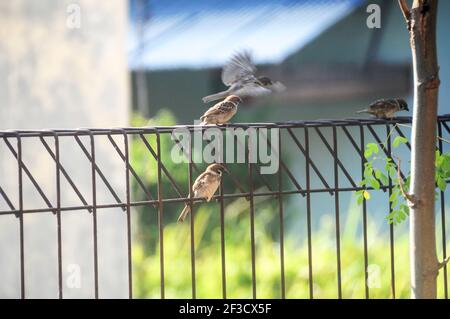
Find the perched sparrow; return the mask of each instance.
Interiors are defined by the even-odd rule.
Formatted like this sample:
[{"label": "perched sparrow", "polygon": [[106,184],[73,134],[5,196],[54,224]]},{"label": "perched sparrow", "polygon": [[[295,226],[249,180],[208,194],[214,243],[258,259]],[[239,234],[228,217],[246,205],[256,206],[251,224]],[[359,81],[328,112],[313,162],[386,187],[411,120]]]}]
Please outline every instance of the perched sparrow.
[{"label": "perched sparrow", "polygon": [[[208,166],[206,170],[201,174],[197,178],[194,183],[192,187],[192,193],[194,198],[205,198],[209,202],[215,193],[220,184],[222,173],[224,167],[220,164],[215,163]],[[191,209],[189,205],[185,205],[185,206],[178,219],[178,223],[183,222],[189,213]]]},{"label": "perched sparrow", "polygon": [[206,103],[224,98],[230,95],[237,95],[243,97],[264,95],[285,90],[285,86],[280,82],[273,82],[267,77],[256,77],[255,74],[257,70],[252,61],[249,52],[242,52],[234,55],[222,71],[222,82],[230,88],[225,91],[204,97],[202,102]]},{"label": "perched sparrow", "polygon": [[389,118],[387,119],[393,118],[396,112],[403,111],[409,111],[406,101],[402,99],[396,98],[398,99],[381,99],[374,102],[370,104],[368,108],[363,110],[357,111],[357,113],[368,113],[378,118]]},{"label": "perched sparrow", "polygon": [[234,95],[230,95],[223,101],[216,104],[207,110],[200,118],[202,121],[199,125],[214,124],[222,124],[226,123],[236,114],[237,110],[238,104],[242,102],[242,99],[238,96]]}]

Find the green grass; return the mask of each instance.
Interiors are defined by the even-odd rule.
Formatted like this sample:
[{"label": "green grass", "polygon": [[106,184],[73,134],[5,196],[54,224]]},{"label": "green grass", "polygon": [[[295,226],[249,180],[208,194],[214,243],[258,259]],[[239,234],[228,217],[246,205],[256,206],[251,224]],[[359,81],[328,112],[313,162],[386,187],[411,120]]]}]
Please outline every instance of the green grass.
[{"label": "green grass", "polygon": [[[195,243],[196,289],[198,298],[222,298],[222,280],[220,237],[220,224],[217,218],[211,218],[211,211],[217,212],[217,208],[212,208],[214,204],[202,206],[195,214]],[[226,211],[225,232],[226,285],[228,298],[252,298],[252,282],[251,251],[248,210],[238,214],[232,213],[233,206],[229,205]],[[168,223],[164,228],[164,250],[165,292],[167,298],[190,298],[192,293],[191,285],[190,229],[189,222],[182,225]],[[255,224],[256,258],[256,276],[257,298],[281,298],[280,246],[276,236],[272,236],[265,230],[275,225],[264,225],[266,216],[274,211],[269,207],[257,207]],[[337,298],[337,263],[334,221],[330,218],[323,218],[318,229],[312,233],[312,257],[313,289],[315,298]],[[341,227],[341,274],[343,298],[365,298],[364,271],[364,252],[361,234],[357,234],[356,225],[361,222],[359,215],[355,209]],[[389,242],[387,234],[378,230],[373,221],[369,220],[368,227],[368,260],[369,266],[370,298],[392,298]],[[306,240],[299,240],[287,235],[284,248],[285,264],[286,298],[309,298],[308,244]],[[160,274],[159,243],[155,239],[150,250],[154,253],[148,254],[142,245],[137,242],[133,246],[134,282],[136,296],[140,298],[160,298]],[[404,234],[395,238],[395,256],[396,298],[409,298],[409,265],[407,236]],[[442,295],[442,284],[438,293]]]}]

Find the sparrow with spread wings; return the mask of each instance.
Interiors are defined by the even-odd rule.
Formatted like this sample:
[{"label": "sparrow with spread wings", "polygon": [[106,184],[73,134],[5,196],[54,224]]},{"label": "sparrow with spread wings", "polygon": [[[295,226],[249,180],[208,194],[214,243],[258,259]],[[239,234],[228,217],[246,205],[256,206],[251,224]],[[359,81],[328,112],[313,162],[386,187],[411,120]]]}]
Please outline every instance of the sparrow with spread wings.
[{"label": "sparrow with spread wings", "polygon": [[397,98],[395,99],[381,99],[374,102],[370,104],[368,108],[363,110],[357,111],[357,113],[368,113],[378,118],[390,119],[394,117],[396,112],[403,111],[409,111],[407,103],[404,99]]},{"label": "sparrow with spread wings", "polygon": [[[206,170],[201,174],[197,178],[194,183],[192,187],[192,194],[194,198],[205,198],[209,202],[219,187],[224,167],[223,165],[215,163],[208,166]],[[185,205],[185,206],[178,218],[178,223],[183,222],[191,210],[190,205]]]},{"label": "sparrow with spread wings", "polygon": [[206,111],[203,116],[200,117],[201,122],[200,125],[215,124],[225,124],[236,114],[238,105],[243,101],[239,96],[233,95],[229,95],[225,100],[218,103],[213,106]]},{"label": "sparrow with spread wings", "polygon": [[269,94],[273,92],[280,92],[285,90],[285,86],[280,82],[273,82],[270,78],[262,76],[257,78],[255,74],[257,70],[248,52],[236,53],[227,64],[223,67],[221,79],[224,84],[229,87],[226,91],[221,92],[207,96],[202,99],[205,104],[217,100],[222,99],[230,95],[236,95],[242,97],[251,97]]}]

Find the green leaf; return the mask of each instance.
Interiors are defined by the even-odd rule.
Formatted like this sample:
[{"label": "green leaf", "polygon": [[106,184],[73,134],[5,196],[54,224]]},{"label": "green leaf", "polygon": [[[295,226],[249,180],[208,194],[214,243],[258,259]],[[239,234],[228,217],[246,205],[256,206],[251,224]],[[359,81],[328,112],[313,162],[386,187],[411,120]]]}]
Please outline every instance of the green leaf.
[{"label": "green leaf", "polygon": [[396,179],[397,177],[397,171],[395,167],[391,166],[389,169],[389,175],[392,179]]},{"label": "green leaf", "polygon": [[371,149],[374,154],[378,154],[379,153],[379,149],[377,144],[375,143],[368,143],[366,147],[370,149]]},{"label": "green leaf", "polygon": [[377,144],[375,143],[368,143],[366,146],[366,148],[364,154],[365,158],[369,159],[372,155],[373,154],[377,154],[379,153],[379,149]]},{"label": "green leaf", "polygon": [[380,184],[376,179],[372,179],[371,181],[370,179],[370,184],[374,189],[379,190],[380,188]]},{"label": "green leaf", "polygon": [[408,141],[408,139],[404,137],[400,136],[396,136],[393,142],[393,147],[396,148],[401,144],[406,144]]},{"label": "green leaf", "polygon": [[403,204],[401,206],[402,211],[407,215],[409,215],[409,207],[407,205]]},{"label": "green leaf", "polygon": [[381,172],[379,179],[380,179],[383,184],[388,184],[388,178],[385,174]]},{"label": "green leaf", "polygon": [[380,180],[383,184],[388,184],[388,179],[386,175],[380,170],[375,170],[375,177]]},{"label": "green leaf", "polygon": [[389,200],[391,202],[393,202],[396,198],[397,200],[398,194],[397,192],[394,192],[390,195]]},{"label": "green leaf", "polygon": [[358,196],[357,199],[357,204],[360,205],[363,203],[363,198],[364,200],[363,196]]},{"label": "green leaf", "polygon": [[365,166],[364,172],[364,176],[370,178],[374,177],[373,176],[373,168],[371,166],[367,166],[366,168]]},{"label": "green leaf", "polygon": [[447,184],[445,180],[445,179],[440,176],[438,176],[437,180],[437,184],[440,190],[443,192],[446,190]]},{"label": "green leaf", "polygon": [[366,190],[364,190],[363,195],[366,200],[369,200],[371,198],[370,193]]}]

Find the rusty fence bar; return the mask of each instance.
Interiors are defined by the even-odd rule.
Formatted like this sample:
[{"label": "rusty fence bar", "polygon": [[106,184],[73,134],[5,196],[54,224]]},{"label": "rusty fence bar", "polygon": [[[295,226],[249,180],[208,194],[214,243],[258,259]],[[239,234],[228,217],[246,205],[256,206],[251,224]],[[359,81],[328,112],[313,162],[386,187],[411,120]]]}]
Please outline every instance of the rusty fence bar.
[{"label": "rusty fence bar", "polygon": [[[17,175],[5,186],[0,179],[0,216],[14,215],[18,221],[19,236],[18,240],[20,269],[20,298],[26,298],[27,276],[25,268],[26,251],[24,221],[28,214],[52,213],[56,220],[58,298],[64,298],[63,279],[63,231],[62,222],[65,213],[85,210],[91,214],[93,243],[93,294],[96,299],[100,297],[98,241],[98,215],[101,210],[118,208],[125,216],[128,297],[133,298],[133,274],[132,251],[133,215],[136,208],[149,206],[156,209],[159,255],[160,297],[166,298],[166,278],[165,265],[169,262],[164,255],[164,229],[168,204],[176,203],[191,206],[190,230],[191,298],[197,298],[197,280],[201,273],[196,270],[195,203],[205,199],[194,198],[190,190],[203,165],[193,162],[192,136],[186,155],[190,160],[187,169],[186,185],[181,185],[167,167],[164,141],[176,128],[185,128],[192,132],[205,129],[190,125],[184,125],[134,128],[54,130],[14,130],[0,131],[0,144],[3,158],[9,157],[15,164]],[[216,127],[221,130],[229,128],[279,129],[277,152],[272,146],[275,141],[267,139],[268,147],[278,158],[280,165],[273,186],[267,177],[259,173],[260,163],[252,163],[249,159],[250,149],[248,144],[246,151],[246,176],[236,176],[225,162],[227,177],[234,187],[233,191],[228,191],[221,182],[218,193],[212,197],[217,203],[220,226],[220,261],[222,298],[227,299],[227,254],[234,253],[226,249],[225,200],[245,198],[248,211],[250,247],[251,297],[258,298],[257,277],[265,275],[258,271],[257,256],[257,235],[255,219],[258,213],[258,198],[269,197],[276,199],[276,219],[278,223],[280,297],[285,299],[289,283],[286,274],[285,236],[285,198],[290,195],[299,195],[305,202],[305,219],[301,221],[306,230],[308,281],[309,298],[315,297],[314,255],[314,195],[327,193],[332,199],[336,261],[332,263],[336,270],[336,298],[343,298],[343,268],[341,212],[342,198],[345,193],[366,189],[374,191],[372,187],[359,185],[359,178],[364,178],[366,160],[364,152],[367,143],[371,141],[381,145],[381,152],[389,158],[394,157],[392,134],[405,137],[408,133],[406,127],[412,122],[410,117],[400,117],[392,120],[370,119],[358,119],[231,124]],[[32,165],[23,154],[28,146],[24,142],[38,138],[51,160],[55,176],[54,184],[55,198],[49,195],[33,173]],[[62,142],[66,137],[78,145],[69,152],[79,151],[89,164],[90,190],[80,187],[66,165],[62,153]],[[99,159],[98,141],[102,137],[113,149],[124,171],[122,194],[108,177]],[[148,158],[156,163],[156,189],[152,191],[145,183],[145,179],[133,165],[132,150],[134,141],[140,142],[148,153]],[[371,297],[368,268],[370,264],[370,250],[368,228],[368,204],[365,198],[360,209],[362,216],[362,240],[361,245],[363,253],[365,298]],[[389,224],[389,269],[391,298],[397,298],[396,275],[395,227]],[[437,215],[441,225],[441,246],[440,257],[445,259],[447,255],[445,192],[440,191],[437,198],[439,207]],[[323,156],[332,159],[331,169],[327,174],[313,158],[312,150],[319,145],[323,148]],[[284,157],[287,152],[281,148],[288,141],[301,155],[305,162],[290,162]],[[450,115],[443,115],[438,118],[438,137],[450,136]],[[62,198],[62,182],[69,185],[81,205],[65,204]],[[25,180],[43,202],[40,206],[31,207],[27,204],[27,194],[24,189]],[[349,149],[358,163],[357,167],[349,167],[341,156],[344,142],[349,145]],[[380,182],[380,190],[387,199],[391,197],[394,184],[393,178],[388,175],[388,183]],[[110,196],[109,202],[100,202],[98,190],[101,183]],[[440,152],[448,150],[448,138],[439,138],[435,145]],[[447,266],[444,266],[442,278],[444,297],[448,298]],[[139,189],[143,197],[134,199],[133,188]],[[400,172],[404,179],[408,169],[405,165]],[[163,195],[169,186],[173,196]],[[393,210],[392,203],[388,200],[388,214]],[[411,146],[408,141],[405,145],[406,151],[410,151]],[[169,141],[174,145],[180,141]],[[86,147],[83,138],[88,142]]]}]

